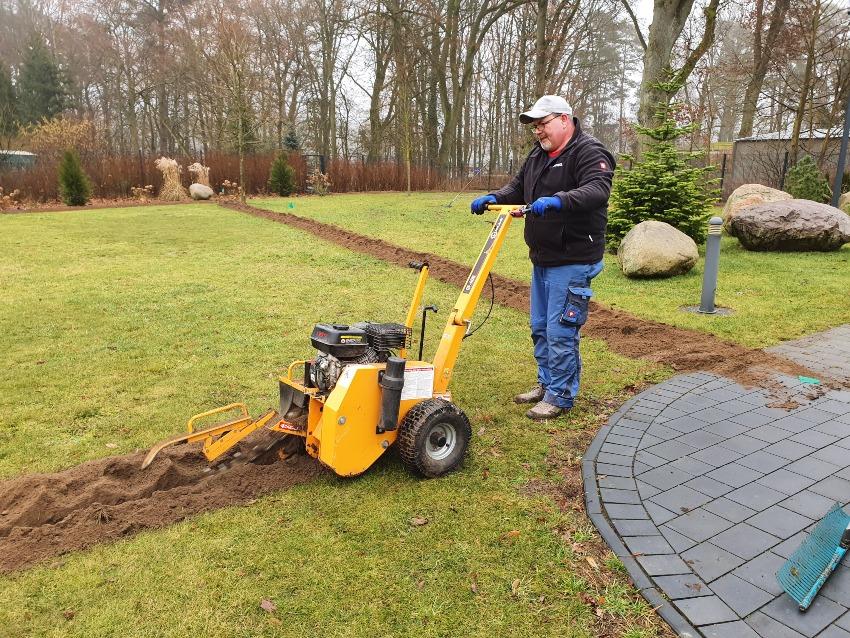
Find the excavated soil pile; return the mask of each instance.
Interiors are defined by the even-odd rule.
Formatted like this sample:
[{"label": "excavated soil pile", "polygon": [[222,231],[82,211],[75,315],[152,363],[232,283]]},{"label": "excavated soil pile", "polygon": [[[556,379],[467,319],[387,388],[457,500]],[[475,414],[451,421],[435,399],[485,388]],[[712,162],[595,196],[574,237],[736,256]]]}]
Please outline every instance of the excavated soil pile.
[{"label": "excavated soil pile", "polygon": [[97,460],[58,473],[23,476],[0,483],[0,573],[25,568],[50,557],[130,535],[142,530],[167,526],[197,513],[250,502],[262,495],[306,482],[321,472],[319,463],[304,455],[292,457],[283,462],[272,462],[275,458],[259,459],[255,462],[234,463],[228,470],[211,469],[196,445],[184,445],[163,451],[149,468],[139,470],[145,453],[140,453]]},{"label": "excavated soil pile", "polygon": [[[687,330],[640,318],[593,303],[590,319],[583,330],[587,336],[603,339],[613,351],[631,358],[642,358],[668,365],[678,371],[710,371],[749,386],[757,385],[774,386],[768,376],[773,372],[782,372],[791,375],[819,376],[781,357],[720,339],[710,334]],[[463,265],[432,254],[413,251],[331,225],[285,213],[279,213],[237,203],[221,204],[228,208],[292,226],[349,249],[396,264],[405,266],[412,260],[429,261],[431,275],[447,283],[463,287],[472,265]],[[530,306],[530,289],[528,284],[493,274],[497,303],[526,313]]]}]

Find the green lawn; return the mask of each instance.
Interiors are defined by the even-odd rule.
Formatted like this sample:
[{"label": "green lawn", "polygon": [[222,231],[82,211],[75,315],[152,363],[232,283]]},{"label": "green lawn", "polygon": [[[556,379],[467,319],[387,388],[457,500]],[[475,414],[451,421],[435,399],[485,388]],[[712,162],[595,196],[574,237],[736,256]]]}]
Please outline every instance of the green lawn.
[{"label": "green lawn", "polygon": [[[508,398],[535,379],[525,314],[496,306],[488,324],[464,345],[453,381],[454,400],[471,416],[474,434],[469,460],[460,472],[435,481],[413,480],[390,454],[359,479],[344,480],[329,476],[245,506],[209,513],[171,527],[66,556],[47,565],[0,578],[0,636],[527,636],[590,637],[596,621],[629,638],[655,635],[661,624],[611,562],[594,578],[573,544],[596,538],[582,513],[562,512],[551,498],[527,484],[560,482],[560,470],[546,460],[555,439],[572,431],[597,426],[604,417],[599,407],[623,401],[626,387],[666,378],[670,371],[615,355],[601,341],[584,340],[584,395],[568,418],[546,426],[531,424]],[[402,320],[415,282],[415,273],[337,248],[291,228],[208,205],[0,216],[0,344],[7,363],[0,372],[0,477],[55,470],[89,459],[140,449],[180,429],[192,413],[238,399],[255,412],[275,403],[276,377],[292,360],[311,354],[309,331],[317,320]],[[472,259],[487,232],[481,221],[438,207],[447,197],[418,196],[434,204],[431,209],[400,211],[401,195],[298,201],[296,212],[328,215],[344,203],[349,214],[334,216],[399,243],[416,239],[406,228],[418,229],[429,246],[453,238],[463,255],[448,253],[459,261]],[[425,301],[449,308],[459,290],[431,280]],[[501,269],[519,268],[523,257],[515,236]],[[427,353],[432,353],[446,317],[443,311],[430,324]],[[603,600],[600,622],[587,599]],[[259,609],[264,598],[278,605],[274,614]],[[352,209],[358,200],[376,223]],[[411,526],[413,516],[428,518],[427,525]],[[567,452],[574,461],[584,450],[572,449]]]},{"label": "green lawn", "polygon": [[[594,282],[596,300],[608,306],[625,310],[637,316],[687,328],[709,332],[751,347],[763,347],[850,322],[850,304],[847,291],[850,287],[850,244],[833,253],[756,253],[743,250],[736,239],[723,238],[716,300],[718,305],[735,310],[733,316],[707,316],[684,312],[679,308],[699,304],[702,284],[702,261],[687,275],[664,280],[628,280],[622,274],[613,255],[605,255],[606,269]],[[348,228],[357,233],[378,237],[408,248],[435,253],[462,263],[472,263],[480,250],[488,216],[476,217],[469,214],[469,202],[476,194],[463,194],[449,207],[455,193],[383,193],[373,194],[332,195],[327,197],[269,198],[252,200],[257,206],[291,213]],[[530,268],[520,222],[512,230],[494,271],[519,280],[529,281]]]}]

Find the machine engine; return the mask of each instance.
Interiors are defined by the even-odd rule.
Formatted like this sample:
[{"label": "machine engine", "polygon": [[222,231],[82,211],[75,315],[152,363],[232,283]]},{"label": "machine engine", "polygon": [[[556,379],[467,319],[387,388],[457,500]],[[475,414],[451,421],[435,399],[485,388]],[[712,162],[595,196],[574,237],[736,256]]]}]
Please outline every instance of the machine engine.
[{"label": "machine engine", "polygon": [[333,389],[346,366],[353,364],[368,364],[385,362],[395,350],[410,347],[411,329],[399,323],[380,323],[363,322],[350,325],[317,323],[311,335],[311,343],[318,351],[309,368],[309,383],[324,393],[329,392]]}]

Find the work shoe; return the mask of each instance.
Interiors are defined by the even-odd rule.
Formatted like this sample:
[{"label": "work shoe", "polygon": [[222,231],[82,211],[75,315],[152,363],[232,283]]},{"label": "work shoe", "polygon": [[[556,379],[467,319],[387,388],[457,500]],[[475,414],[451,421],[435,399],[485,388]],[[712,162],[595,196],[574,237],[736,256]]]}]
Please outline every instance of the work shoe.
[{"label": "work shoe", "polygon": [[532,408],[526,412],[526,416],[530,419],[538,421],[557,418],[559,416],[569,411],[569,408],[562,408],[544,401],[540,401]]},{"label": "work shoe", "polygon": [[541,401],[545,394],[545,390],[542,385],[538,383],[529,391],[519,394],[514,397],[514,402],[518,404],[533,403]]}]

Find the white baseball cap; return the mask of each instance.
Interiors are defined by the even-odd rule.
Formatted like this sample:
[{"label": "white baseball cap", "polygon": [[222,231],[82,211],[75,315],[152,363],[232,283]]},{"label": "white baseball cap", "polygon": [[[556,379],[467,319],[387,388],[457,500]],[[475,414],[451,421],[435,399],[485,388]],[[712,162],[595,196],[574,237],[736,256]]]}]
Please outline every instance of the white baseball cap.
[{"label": "white baseball cap", "polygon": [[564,98],[554,95],[544,95],[537,100],[531,109],[518,115],[520,122],[524,124],[528,124],[535,120],[537,120],[554,113],[572,115],[572,108]]}]

